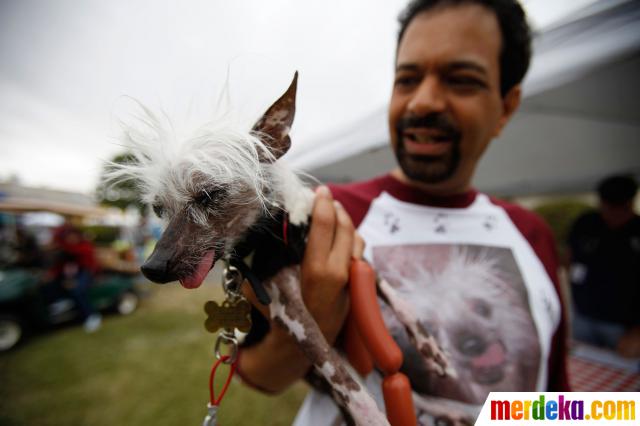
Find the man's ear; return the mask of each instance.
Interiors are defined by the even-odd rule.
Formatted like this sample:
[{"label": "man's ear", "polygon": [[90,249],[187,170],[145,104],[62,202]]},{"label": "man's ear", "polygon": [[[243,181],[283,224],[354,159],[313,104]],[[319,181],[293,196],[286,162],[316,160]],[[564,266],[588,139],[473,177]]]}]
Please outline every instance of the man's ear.
[{"label": "man's ear", "polygon": [[519,106],[521,99],[521,85],[517,85],[512,87],[502,99],[502,114],[500,118],[497,126],[494,132],[493,138],[495,138],[499,136],[506,125]]},{"label": "man's ear", "polygon": [[[288,89],[262,116],[253,127],[252,131],[258,134],[264,144],[269,148],[275,159],[279,158],[287,152],[291,144],[289,134],[295,115],[295,100],[296,96],[298,72],[296,71],[292,81]],[[261,162],[269,162],[273,160],[260,155]]]}]

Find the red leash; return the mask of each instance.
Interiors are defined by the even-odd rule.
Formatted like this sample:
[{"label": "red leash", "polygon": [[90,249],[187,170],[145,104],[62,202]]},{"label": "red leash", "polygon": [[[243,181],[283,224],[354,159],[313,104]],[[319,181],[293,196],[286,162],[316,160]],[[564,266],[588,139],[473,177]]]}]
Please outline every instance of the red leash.
[{"label": "red leash", "polygon": [[223,386],[217,399],[216,400],[214,389],[214,379],[216,371],[220,364],[224,363],[231,357],[227,355],[223,355],[220,359],[215,362],[212,368],[210,375],[209,383],[210,397],[210,401],[211,405],[218,406],[225,394],[231,382],[231,380],[236,369],[237,360],[230,364],[230,369],[226,380]]}]

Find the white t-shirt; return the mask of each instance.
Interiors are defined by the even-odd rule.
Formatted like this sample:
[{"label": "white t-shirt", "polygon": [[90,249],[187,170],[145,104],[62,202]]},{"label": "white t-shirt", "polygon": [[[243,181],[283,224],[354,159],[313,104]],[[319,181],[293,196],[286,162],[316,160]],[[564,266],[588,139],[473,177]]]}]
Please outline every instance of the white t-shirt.
[{"label": "white t-shirt", "polygon": [[[443,410],[448,415],[459,407],[460,413],[473,417],[490,391],[545,391],[548,386],[548,364],[553,336],[561,321],[561,305],[555,288],[544,266],[529,242],[521,233],[503,207],[494,203],[485,194],[478,194],[470,205],[462,208],[434,207],[401,201],[386,192],[382,192],[371,201],[357,230],[366,242],[365,257],[377,271],[417,312],[422,325],[435,336],[457,374],[457,379],[441,378],[427,371],[417,352],[410,344],[406,333],[388,306],[381,301],[381,307],[387,327],[402,349],[405,357],[402,370],[412,382],[419,422],[426,423],[429,415],[438,416],[438,409],[449,400],[465,403],[452,403]],[[294,425],[339,425],[339,411],[329,396],[312,390],[303,403]],[[381,395],[381,375],[374,371],[364,381],[383,411],[384,405]],[[333,193],[350,210],[349,202],[341,198],[339,189]]]}]

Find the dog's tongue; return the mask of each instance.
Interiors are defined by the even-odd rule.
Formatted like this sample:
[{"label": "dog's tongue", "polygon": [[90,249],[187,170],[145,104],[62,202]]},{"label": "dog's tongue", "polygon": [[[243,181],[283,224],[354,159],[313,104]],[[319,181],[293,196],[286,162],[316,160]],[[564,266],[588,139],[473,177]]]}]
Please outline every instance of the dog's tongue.
[{"label": "dog's tongue", "polygon": [[214,250],[209,250],[203,257],[197,266],[193,274],[187,277],[181,278],[180,282],[183,287],[189,289],[193,289],[199,287],[207,275],[212,266],[213,266],[215,253]]}]

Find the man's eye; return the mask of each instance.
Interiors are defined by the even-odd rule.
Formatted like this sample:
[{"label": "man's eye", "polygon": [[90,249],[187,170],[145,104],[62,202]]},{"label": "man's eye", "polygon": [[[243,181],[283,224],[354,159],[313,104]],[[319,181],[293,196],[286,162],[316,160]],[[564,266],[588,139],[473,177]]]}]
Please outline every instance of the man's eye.
[{"label": "man's eye", "polygon": [[449,84],[455,87],[472,89],[473,88],[483,88],[487,86],[483,81],[473,77],[459,76],[453,76],[448,78]]},{"label": "man's eye", "polygon": [[409,87],[414,85],[418,83],[419,81],[420,80],[416,77],[412,76],[397,76],[394,82],[394,85],[398,87]]},{"label": "man's eye", "polygon": [[155,204],[151,207],[158,218],[161,218],[164,213],[164,208],[159,204]]}]

